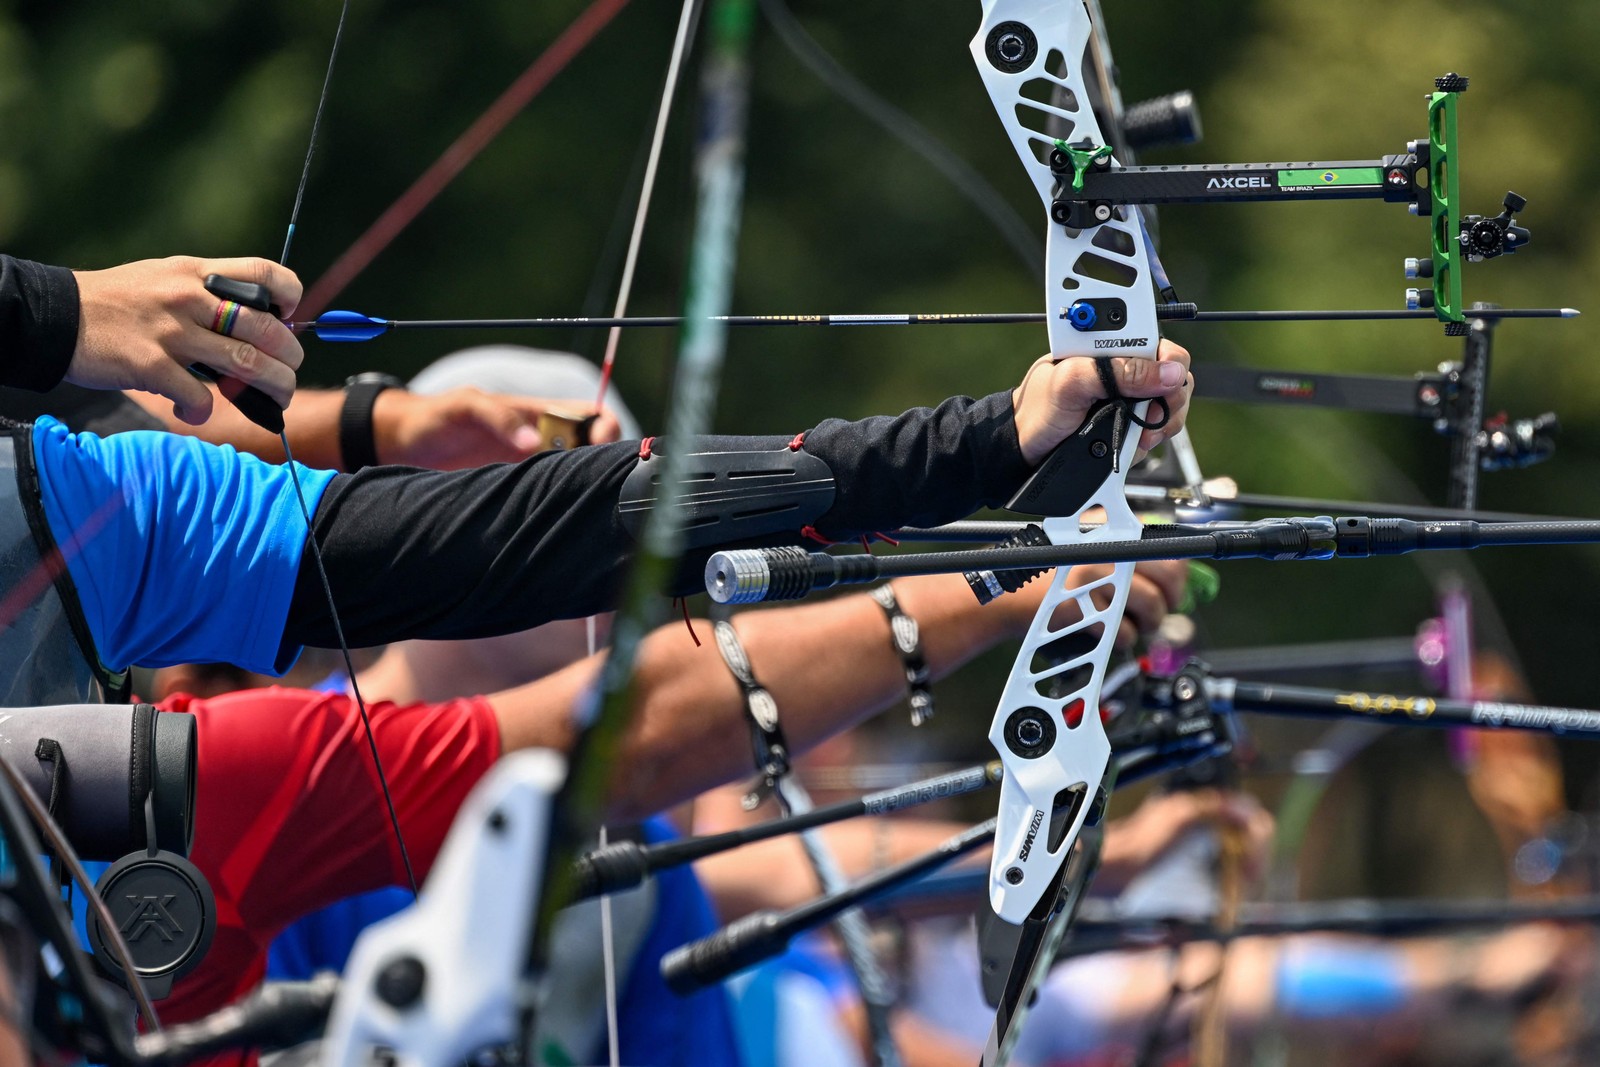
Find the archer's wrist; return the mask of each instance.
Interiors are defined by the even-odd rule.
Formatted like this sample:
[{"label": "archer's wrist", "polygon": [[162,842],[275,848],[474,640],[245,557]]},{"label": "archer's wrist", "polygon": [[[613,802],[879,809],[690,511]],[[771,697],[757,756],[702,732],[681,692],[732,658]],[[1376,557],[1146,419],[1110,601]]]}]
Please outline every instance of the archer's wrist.
[{"label": "archer's wrist", "polygon": [[406,411],[415,398],[412,394],[399,389],[388,389],[377,395],[372,408],[372,435],[373,449],[379,464],[388,465],[407,463],[405,443],[402,439],[402,428],[406,421]]}]

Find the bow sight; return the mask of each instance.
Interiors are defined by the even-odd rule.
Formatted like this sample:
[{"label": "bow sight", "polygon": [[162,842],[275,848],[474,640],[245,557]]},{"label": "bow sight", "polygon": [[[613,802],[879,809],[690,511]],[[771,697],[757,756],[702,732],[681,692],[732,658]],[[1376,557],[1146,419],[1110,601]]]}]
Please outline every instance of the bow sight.
[{"label": "bow sight", "polygon": [[[1411,288],[1405,292],[1409,310],[1432,310],[1451,336],[1464,335],[1468,316],[1463,308],[1460,266],[1516,251],[1530,239],[1530,232],[1514,220],[1528,201],[1508,191],[1499,216],[1457,215],[1459,183],[1455,156],[1458,96],[1467,89],[1468,78],[1451,72],[1435,79],[1436,90],[1428,96],[1429,136],[1409,142],[1405,152],[1370,160],[1323,162],[1242,163],[1114,167],[1111,148],[1085,140],[1056,142],[1047,159],[1058,184],[1049,212],[1054,222],[1071,230],[1091,230],[1116,217],[1119,206],[1211,202],[1375,199],[1406,204],[1412,213],[1432,219],[1430,254],[1405,260],[1406,278],[1431,280],[1431,289]],[[1088,332],[1120,329],[1127,313],[1117,300],[1080,298],[1059,313],[1075,329]],[[1160,318],[1185,318],[1192,305],[1180,305],[1166,292]],[[991,42],[991,62],[1004,62],[1007,47],[1021,47],[1009,37]]]}]

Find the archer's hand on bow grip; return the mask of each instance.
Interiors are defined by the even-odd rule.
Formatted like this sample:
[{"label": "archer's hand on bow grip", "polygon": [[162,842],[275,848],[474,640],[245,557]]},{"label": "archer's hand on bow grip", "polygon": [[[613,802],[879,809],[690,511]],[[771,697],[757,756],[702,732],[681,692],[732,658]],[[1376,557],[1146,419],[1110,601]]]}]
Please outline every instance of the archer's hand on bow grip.
[{"label": "archer's hand on bow grip", "polygon": [[[1109,398],[1090,360],[1044,357],[1035,362],[1013,395],[1018,440],[1025,460],[1035,468],[1049,463],[1060,446],[1078,434],[1098,406]],[[1113,359],[1110,366],[1120,392],[1129,399],[1160,399],[1166,403],[1168,418],[1159,427],[1142,432],[1139,448],[1148,449],[1184,426],[1193,386],[1189,351],[1165,339],[1160,341],[1155,360],[1130,357]]]}]

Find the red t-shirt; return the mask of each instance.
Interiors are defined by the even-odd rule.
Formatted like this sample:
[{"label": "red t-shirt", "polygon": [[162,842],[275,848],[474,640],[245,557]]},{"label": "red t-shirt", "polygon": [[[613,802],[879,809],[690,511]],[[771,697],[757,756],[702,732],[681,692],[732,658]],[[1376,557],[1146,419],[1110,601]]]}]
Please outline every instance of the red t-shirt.
[{"label": "red t-shirt", "polygon": [[[269,943],[292,921],[345,897],[386,886],[406,886],[406,876],[355,700],[344,695],[271,687],[204,700],[180,695],[160,705],[196,716],[198,766],[192,860],[211,882],[218,913],[216,932],[207,956],[155,1006],[164,1024],[197,1019],[249,993],[263,980]],[[425,878],[464,799],[501,754],[497,721],[486,700],[473,697],[439,704],[369,704],[373,733],[416,877]]]}]

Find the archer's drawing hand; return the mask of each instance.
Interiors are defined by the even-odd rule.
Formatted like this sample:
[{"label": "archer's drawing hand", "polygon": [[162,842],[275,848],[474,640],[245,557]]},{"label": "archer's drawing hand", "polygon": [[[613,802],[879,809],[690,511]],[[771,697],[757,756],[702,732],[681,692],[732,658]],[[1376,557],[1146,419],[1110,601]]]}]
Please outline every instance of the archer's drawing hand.
[{"label": "archer's drawing hand", "polygon": [[186,369],[191,364],[203,364],[221,374],[235,392],[254,385],[280,406],[287,406],[296,386],[296,372],[305,357],[301,345],[286,325],[266,312],[240,308],[229,337],[212,331],[221,301],[206,290],[203,279],[212,274],[266,286],[283,317],[291,316],[301,296],[301,283],[291,271],[263,258],[208,259],[175,257],[129,263],[106,270],[75,272],[80,298],[80,323],[77,344],[65,380],[96,389],[137,389],[158,393],[171,401],[177,418],[196,426],[210,418],[214,401],[212,391]]},{"label": "archer's drawing hand", "polygon": [[1095,877],[1098,889],[1102,880],[1113,886],[1120,886],[1161,857],[1192,832],[1208,827],[1231,826],[1243,833],[1245,875],[1250,881],[1260,877],[1267,864],[1275,824],[1271,815],[1250,794],[1206,789],[1153,795],[1127,816],[1108,824],[1100,873]]}]

